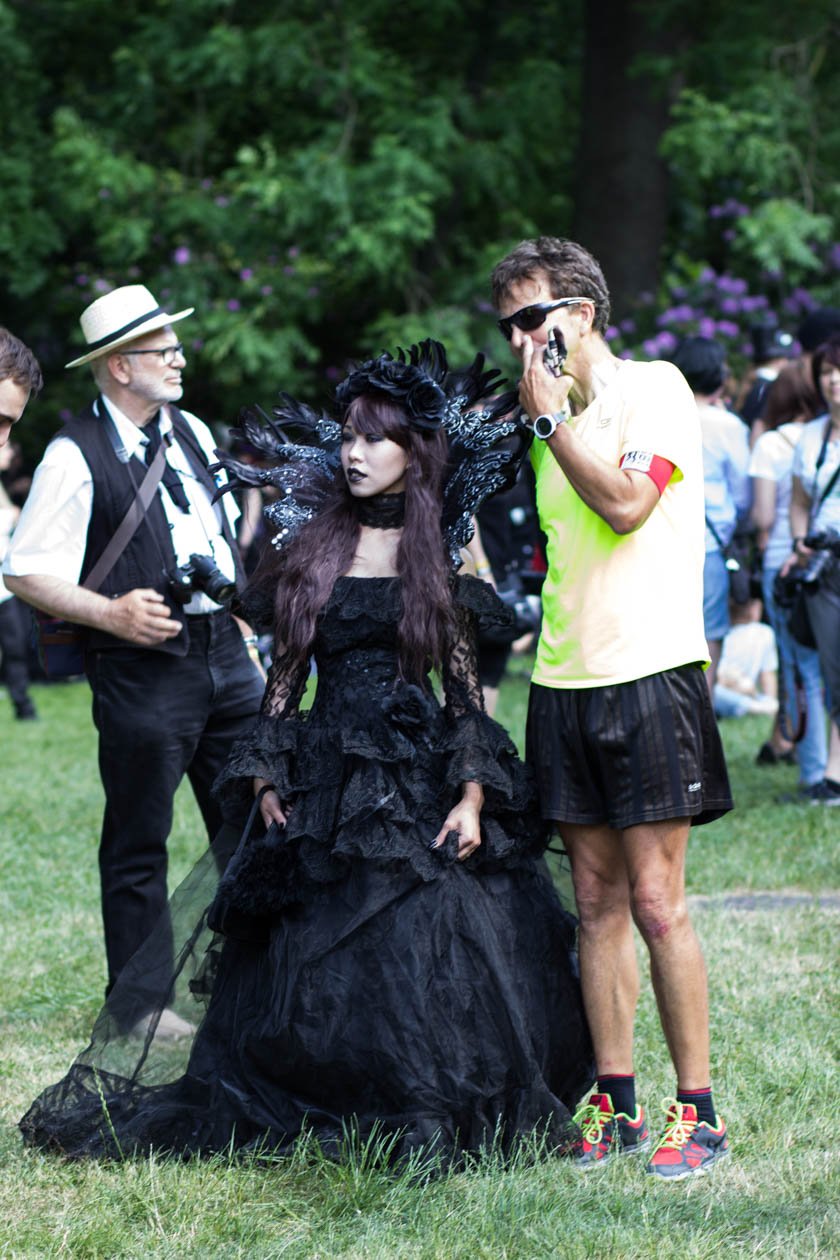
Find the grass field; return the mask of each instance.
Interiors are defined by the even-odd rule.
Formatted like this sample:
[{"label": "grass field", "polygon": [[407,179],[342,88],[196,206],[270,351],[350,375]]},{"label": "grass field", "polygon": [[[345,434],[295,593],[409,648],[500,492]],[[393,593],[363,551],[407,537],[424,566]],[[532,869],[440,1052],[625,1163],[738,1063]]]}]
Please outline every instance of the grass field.
[{"label": "grass field", "polygon": [[[737,808],[732,815],[694,833],[687,876],[712,981],[714,1088],[732,1136],[733,1157],[710,1176],[688,1185],[649,1185],[640,1166],[614,1166],[586,1177],[556,1160],[527,1161],[502,1168],[488,1160],[469,1171],[425,1183],[397,1178],[377,1167],[374,1150],[352,1152],[344,1164],[329,1164],[310,1148],[270,1165],[223,1159],[187,1164],[151,1159],[119,1165],[71,1165],[21,1148],[15,1122],[37,1091],[60,1076],[87,1037],[104,985],[96,858],[101,805],[87,687],[74,684],[37,689],[40,723],[15,723],[0,697],[4,789],[0,843],[0,1257],[287,1257],[299,1260],[450,1258],[501,1260],[552,1257],[840,1257],[838,1010],[837,947],[840,918],[840,812],[778,802],[796,783],[792,768],[756,768],[753,756],[766,734],[766,720],[746,719],[723,726]],[[638,1013],[637,1073],[641,1096],[657,1121],[661,1099],[675,1088],[647,986]],[[179,795],[171,847],[173,883],[185,873],[202,848],[197,814],[187,791]],[[526,680],[515,672],[504,686],[498,717],[520,738],[524,716]]]}]

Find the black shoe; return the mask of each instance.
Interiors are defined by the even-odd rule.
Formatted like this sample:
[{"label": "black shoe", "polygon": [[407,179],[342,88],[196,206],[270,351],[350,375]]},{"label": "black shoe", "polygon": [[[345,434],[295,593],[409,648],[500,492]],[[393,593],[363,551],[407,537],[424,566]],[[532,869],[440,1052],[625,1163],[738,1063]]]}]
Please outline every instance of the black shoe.
[{"label": "black shoe", "polygon": [[833,779],[825,778],[807,790],[810,804],[825,806],[840,806],[840,783]]},{"label": "black shoe", "polygon": [[778,753],[769,742],[765,742],[760,748],[755,760],[757,765],[774,765],[782,763],[792,765],[796,764],[796,755],[792,748],[783,753]]},{"label": "black shoe", "polygon": [[31,704],[27,705],[17,706],[15,715],[17,720],[37,720],[37,713],[33,706]]}]

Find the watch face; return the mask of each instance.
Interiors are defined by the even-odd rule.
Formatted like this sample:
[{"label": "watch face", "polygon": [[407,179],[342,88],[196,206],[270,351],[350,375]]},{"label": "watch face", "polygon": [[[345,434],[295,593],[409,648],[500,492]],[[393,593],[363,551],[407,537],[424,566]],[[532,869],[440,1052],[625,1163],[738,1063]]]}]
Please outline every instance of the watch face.
[{"label": "watch face", "polygon": [[537,417],[534,422],[534,432],[540,439],[545,439],[551,436],[557,427],[553,418],[545,414]]}]

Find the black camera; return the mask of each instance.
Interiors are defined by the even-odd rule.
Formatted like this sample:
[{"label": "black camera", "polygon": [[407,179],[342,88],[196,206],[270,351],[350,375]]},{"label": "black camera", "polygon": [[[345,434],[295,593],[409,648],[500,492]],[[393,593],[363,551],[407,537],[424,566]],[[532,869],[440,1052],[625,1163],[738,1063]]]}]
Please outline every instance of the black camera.
[{"label": "black camera", "polygon": [[497,595],[514,616],[508,624],[484,628],[481,633],[482,641],[495,644],[505,644],[510,643],[526,634],[538,632],[541,621],[541,602],[538,595],[526,593],[521,577],[515,570],[510,570],[497,585]]},{"label": "black camera", "polygon": [[220,570],[211,556],[191,554],[188,563],[167,573],[169,594],[176,604],[185,606],[196,592],[202,592],[218,604],[228,604],[232,599],[236,590],[235,582],[230,580]]},{"label": "black camera", "polygon": [[806,536],[803,540],[804,544],[815,553],[798,577],[802,585],[815,588],[819,582],[826,568],[830,566],[834,558],[840,557],[840,535],[834,529]]}]

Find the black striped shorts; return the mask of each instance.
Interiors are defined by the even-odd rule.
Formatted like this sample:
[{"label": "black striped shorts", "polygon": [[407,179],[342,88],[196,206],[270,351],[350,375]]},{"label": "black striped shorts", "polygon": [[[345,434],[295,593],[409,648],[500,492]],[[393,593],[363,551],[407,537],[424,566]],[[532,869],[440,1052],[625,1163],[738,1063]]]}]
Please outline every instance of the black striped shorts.
[{"label": "black striped shorts", "polygon": [[617,831],[646,822],[690,817],[693,824],[708,823],[733,807],[723,749],[701,665],[691,664],[626,683],[586,689],[558,689],[531,684],[526,734],[526,758],[536,775],[543,819],[597,825],[605,823]]}]

